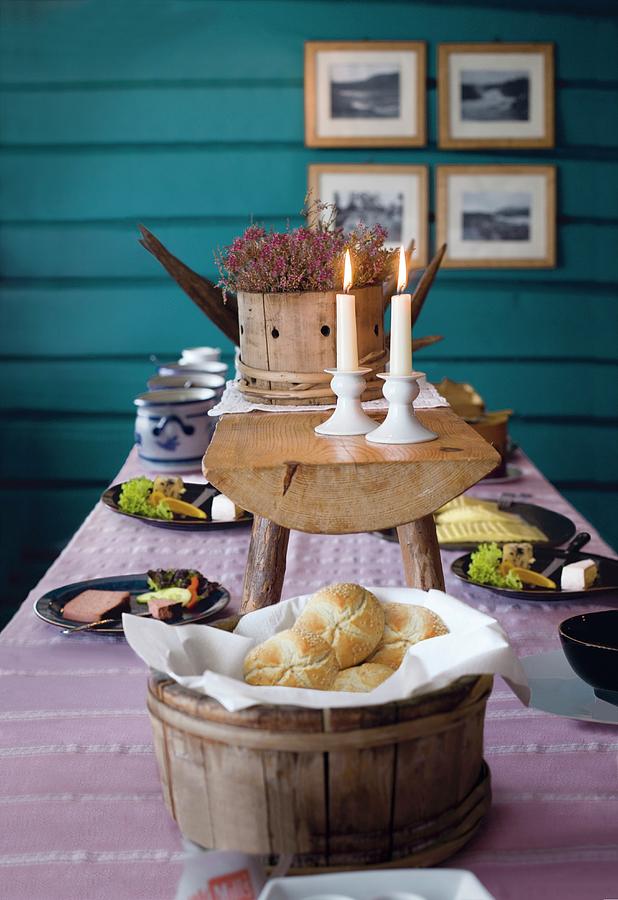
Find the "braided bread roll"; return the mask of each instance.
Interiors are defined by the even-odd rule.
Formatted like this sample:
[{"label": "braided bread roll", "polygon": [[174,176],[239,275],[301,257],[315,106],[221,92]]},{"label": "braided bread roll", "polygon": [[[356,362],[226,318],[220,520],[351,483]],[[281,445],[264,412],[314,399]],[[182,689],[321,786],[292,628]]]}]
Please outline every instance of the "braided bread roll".
[{"label": "braided bread roll", "polygon": [[399,667],[409,647],[420,641],[448,633],[448,629],[442,620],[437,614],[425,607],[391,602],[384,602],[382,606],[385,616],[385,625],[383,635],[375,650],[367,661],[388,666],[393,670]]},{"label": "braided bread roll", "polygon": [[381,604],[373,594],[361,586],[354,584],[345,583],[331,585],[316,592],[307,603],[293,628],[317,635],[333,647],[339,668],[345,669],[363,662],[377,646],[382,636],[384,628],[384,614]]},{"label": "braided bread roll", "polygon": [[255,685],[275,685],[322,690],[330,689],[339,670],[334,653],[330,645],[318,636],[297,630],[288,629],[274,635],[248,652],[243,663],[244,678],[247,683]]}]

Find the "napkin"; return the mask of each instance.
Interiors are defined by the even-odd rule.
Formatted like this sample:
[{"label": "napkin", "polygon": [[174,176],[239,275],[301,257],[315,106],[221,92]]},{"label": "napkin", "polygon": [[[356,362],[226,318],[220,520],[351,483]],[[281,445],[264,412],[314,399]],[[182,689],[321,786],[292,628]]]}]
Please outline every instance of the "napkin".
[{"label": "napkin", "polygon": [[291,627],[311,595],[302,595],[245,615],[232,633],[206,625],[172,626],[157,620],[123,614],[123,626],[127,641],[137,655],[152,668],[166,674],[181,685],[216,699],[228,710],[235,711],[259,704],[290,705],[317,709],[377,705],[408,698],[442,688],[464,675],[500,674],[524,704],[530,699],[525,672],[497,621],[441,591],[386,587],[369,587],[379,600],[425,606],[439,615],[449,629],[448,634],[419,642],[409,649],[400,667],[386,681],[369,693],[323,691],[276,686],[255,686],[244,683],[242,672],[243,661],[249,649],[277,632]]}]

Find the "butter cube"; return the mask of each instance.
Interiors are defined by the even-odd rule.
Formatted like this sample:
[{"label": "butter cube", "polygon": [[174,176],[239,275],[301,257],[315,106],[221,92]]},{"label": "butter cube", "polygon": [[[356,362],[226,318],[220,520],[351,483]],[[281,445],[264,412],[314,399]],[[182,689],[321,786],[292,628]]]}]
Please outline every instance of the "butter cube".
[{"label": "butter cube", "polygon": [[565,591],[576,591],[585,590],[592,586],[598,576],[598,571],[595,562],[590,559],[584,559],[570,564],[563,567],[561,575],[561,589]]}]

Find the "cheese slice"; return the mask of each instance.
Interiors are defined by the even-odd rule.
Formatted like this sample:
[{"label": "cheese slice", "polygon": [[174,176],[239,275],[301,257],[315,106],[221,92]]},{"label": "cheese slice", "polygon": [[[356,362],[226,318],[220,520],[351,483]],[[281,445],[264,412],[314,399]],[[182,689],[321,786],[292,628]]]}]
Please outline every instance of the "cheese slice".
[{"label": "cheese slice", "polygon": [[561,574],[561,589],[565,591],[574,591],[585,590],[591,587],[594,583],[598,575],[598,570],[596,565],[592,559],[585,559],[570,564],[563,567]]},{"label": "cheese slice", "polygon": [[501,543],[506,542],[542,542],[546,540],[544,533],[536,527],[529,524],[515,514],[500,510],[496,501],[487,501],[461,496],[441,507],[436,513],[435,517],[438,540],[440,544],[494,541]]}]

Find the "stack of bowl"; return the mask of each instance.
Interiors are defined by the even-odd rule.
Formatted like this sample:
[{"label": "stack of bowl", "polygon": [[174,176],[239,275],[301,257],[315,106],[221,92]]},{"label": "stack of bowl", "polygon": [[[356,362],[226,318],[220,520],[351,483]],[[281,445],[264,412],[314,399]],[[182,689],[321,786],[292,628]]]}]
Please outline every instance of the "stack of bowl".
[{"label": "stack of bowl", "polygon": [[137,396],[134,401],[137,408],[135,438],[139,456],[146,468],[177,473],[200,471],[202,458],[210,441],[217,420],[207,414],[219,401],[225,387],[226,364],[220,360],[221,349],[209,347],[196,347],[183,350],[180,360],[158,364],[158,373],[147,380],[148,391]]}]

